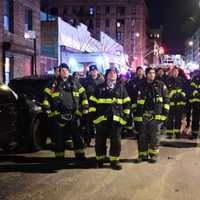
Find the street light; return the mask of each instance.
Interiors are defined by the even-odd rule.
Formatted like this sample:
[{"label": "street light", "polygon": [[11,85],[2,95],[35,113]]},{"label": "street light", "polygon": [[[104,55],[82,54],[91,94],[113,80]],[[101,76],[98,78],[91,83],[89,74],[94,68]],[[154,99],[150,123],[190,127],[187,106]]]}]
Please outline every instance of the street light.
[{"label": "street light", "polygon": [[195,44],[194,43],[191,39],[189,42],[188,40],[188,46],[191,47]]},{"label": "street light", "polygon": [[36,31],[28,31],[24,33],[24,37],[25,39],[29,39],[33,40],[34,46],[34,64],[33,73],[36,77],[37,73],[37,64],[36,49]]}]

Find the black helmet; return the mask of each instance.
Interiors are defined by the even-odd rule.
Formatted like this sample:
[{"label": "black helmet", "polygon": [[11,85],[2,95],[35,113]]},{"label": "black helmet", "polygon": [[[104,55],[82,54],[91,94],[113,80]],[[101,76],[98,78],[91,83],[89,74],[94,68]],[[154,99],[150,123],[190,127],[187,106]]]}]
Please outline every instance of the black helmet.
[{"label": "black helmet", "polygon": [[61,63],[59,67],[60,67],[61,69],[66,68],[69,72],[70,70],[69,66],[65,63]]},{"label": "black helmet", "polygon": [[89,67],[89,71],[97,70],[98,72],[98,69],[96,65],[92,65]]}]

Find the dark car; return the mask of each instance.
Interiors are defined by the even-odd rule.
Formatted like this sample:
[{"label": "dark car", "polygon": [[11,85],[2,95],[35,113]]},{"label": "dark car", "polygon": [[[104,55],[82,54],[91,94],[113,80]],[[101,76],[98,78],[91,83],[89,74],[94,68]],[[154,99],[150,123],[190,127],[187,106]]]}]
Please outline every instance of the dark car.
[{"label": "dark car", "polygon": [[21,120],[20,121],[20,128],[22,132],[22,143],[29,147],[37,149],[41,149],[46,145],[47,137],[51,136],[51,132],[48,128],[48,117],[47,112],[43,110],[42,106],[42,102],[44,98],[44,88],[48,86],[52,82],[54,78],[53,76],[43,76],[39,77],[25,77],[11,80],[9,86],[17,93],[18,97],[18,108],[20,115]]},{"label": "dark car", "polygon": [[13,91],[7,86],[1,82],[0,83],[0,148],[2,148],[6,151],[11,143],[11,142],[15,141],[17,136],[17,127],[19,122],[17,105],[18,98],[17,94]]}]

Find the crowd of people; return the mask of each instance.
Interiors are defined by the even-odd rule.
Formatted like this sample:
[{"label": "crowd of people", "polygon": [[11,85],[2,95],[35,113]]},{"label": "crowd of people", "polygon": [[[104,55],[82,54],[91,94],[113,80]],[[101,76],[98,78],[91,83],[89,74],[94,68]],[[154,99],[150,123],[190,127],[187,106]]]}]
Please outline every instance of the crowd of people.
[{"label": "crowd of people", "polygon": [[185,117],[187,122],[186,128],[191,127],[191,134],[188,135],[190,139],[196,139],[199,132],[200,110],[200,70],[192,72],[190,80],[183,70],[175,66],[170,68],[156,68],[148,67],[144,70],[141,66],[137,67],[136,72],[128,76],[119,75],[116,68],[107,69],[105,75],[100,74],[96,65],[91,65],[86,78],[81,78],[79,73],[74,73],[70,77],[70,70],[67,64],[63,63],[55,69],[55,78],[45,90],[45,98],[43,102],[43,106],[48,112],[50,124],[54,134],[53,140],[55,145],[54,149],[56,159],[63,159],[65,151],[66,144],[72,144],[75,152],[76,159],[81,160],[85,160],[84,146],[90,146],[92,137],[95,137],[95,147],[97,167],[101,168],[107,160],[107,139],[110,139],[109,161],[112,169],[120,170],[122,167],[120,163],[121,141],[122,130],[126,130],[137,133],[138,149],[138,163],[145,161],[153,163],[157,162],[159,153],[161,127],[164,129],[168,139],[175,137],[178,139],[182,137],[182,121]]}]

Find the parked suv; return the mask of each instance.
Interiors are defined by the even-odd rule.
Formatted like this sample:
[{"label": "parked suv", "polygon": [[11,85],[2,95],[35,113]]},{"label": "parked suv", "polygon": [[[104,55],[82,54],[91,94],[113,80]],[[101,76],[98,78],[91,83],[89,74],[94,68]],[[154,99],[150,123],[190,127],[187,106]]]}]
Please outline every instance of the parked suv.
[{"label": "parked suv", "polygon": [[0,83],[0,148],[2,148],[5,150],[7,150],[12,141],[13,142],[16,141],[17,137],[17,128],[19,123],[18,118],[18,112],[17,105],[18,97],[16,93],[7,86],[1,82]]},{"label": "parked suv", "polygon": [[23,132],[22,143],[29,147],[37,149],[41,149],[45,146],[47,141],[47,137],[51,136],[51,130],[48,129],[48,119],[47,114],[42,108],[42,102],[44,98],[44,88],[48,86],[52,81],[54,77],[52,76],[47,76],[35,77],[29,76],[31,77],[25,77],[12,80],[9,85],[18,95],[18,109],[20,114],[21,122],[20,128]]}]

